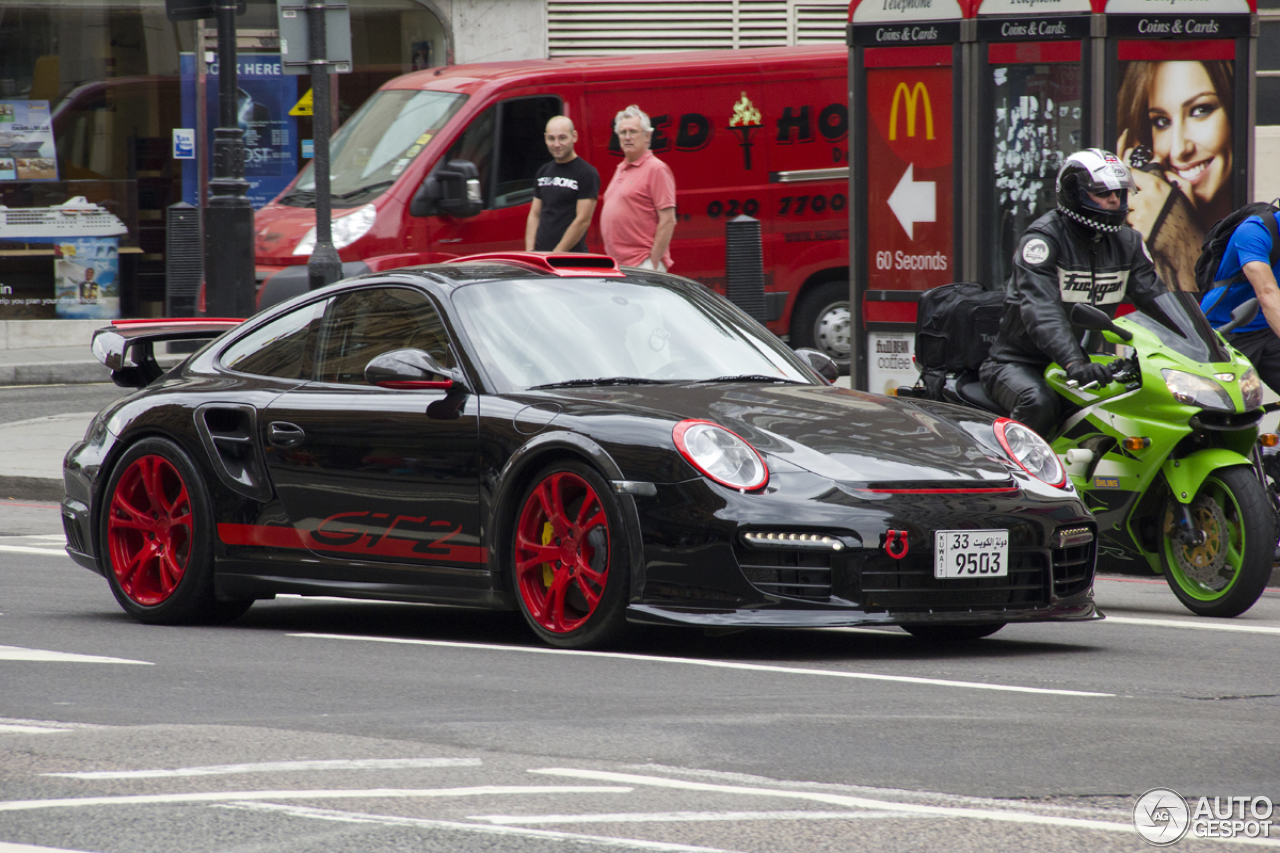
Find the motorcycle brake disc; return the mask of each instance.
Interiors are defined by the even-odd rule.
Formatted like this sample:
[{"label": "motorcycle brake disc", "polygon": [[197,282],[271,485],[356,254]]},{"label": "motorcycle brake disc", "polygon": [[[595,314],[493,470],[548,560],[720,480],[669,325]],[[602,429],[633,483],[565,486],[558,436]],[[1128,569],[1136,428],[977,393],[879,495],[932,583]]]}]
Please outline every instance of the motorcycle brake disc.
[{"label": "motorcycle brake disc", "polygon": [[1228,534],[1226,517],[1222,507],[1217,501],[1202,495],[1192,502],[1190,509],[1197,528],[1205,534],[1205,541],[1195,547],[1175,543],[1172,551],[1182,574],[1192,581],[1210,588],[1223,580],[1220,573],[1226,562],[1228,547]]}]

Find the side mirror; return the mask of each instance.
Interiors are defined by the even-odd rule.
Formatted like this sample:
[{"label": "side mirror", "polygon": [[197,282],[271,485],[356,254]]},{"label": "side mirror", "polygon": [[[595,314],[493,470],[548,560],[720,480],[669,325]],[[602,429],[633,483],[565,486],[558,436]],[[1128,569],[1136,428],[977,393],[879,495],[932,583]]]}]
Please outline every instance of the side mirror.
[{"label": "side mirror", "polygon": [[810,348],[800,348],[795,351],[811,368],[830,383],[834,383],[839,378],[840,372],[838,367],[834,360],[821,351]]},{"label": "side mirror", "polygon": [[364,372],[365,380],[376,387],[401,390],[415,390],[432,389],[449,390],[460,386],[461,379],[460,374],[443,367],[427,352],[416,349],[401,349],[384,353],[373,358],[367,365]]},{"label": "side mirror", "polygon": [[452,160],[438,165],[424,181],[410,202],[410,213],[414,216],[426,216],[438,212],[458,218],[468,218],[479,214],[483,208],[483,197],[477,167],[468,160]]},{"label": "side mirror", "polygon": [[1243,302],[1231,311],[1231,320],[1226,324],[1216,329],[1219,333],[1224,334],[1252,322],[1257,315],[1259,308],[1258,298],[1254,297]]},{"label": "side mirror", "polygon": [[1124,340],[1132,339],[1132,333],[1115,325],[1105,312],[1091,305],[1084,303],[1075,303],[1070,310],[1068,318],[1072,325],[1085,330],[1098,332],[1109,331],[1115,334]]}]

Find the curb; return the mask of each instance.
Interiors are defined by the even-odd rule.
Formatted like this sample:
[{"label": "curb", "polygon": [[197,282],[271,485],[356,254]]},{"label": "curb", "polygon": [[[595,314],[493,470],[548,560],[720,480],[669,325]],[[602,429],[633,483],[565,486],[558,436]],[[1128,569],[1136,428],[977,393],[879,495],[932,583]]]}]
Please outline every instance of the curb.
[{"label": "curb", "polygon": [[0,386],[27,385],[84,384],[111,382],[111,373],[104,365],[94,360],[87,360],[78,362],[50,362],[7,364],[0,365]]},{"label": "curb", "polygon": [[0,498],[46,501],[60,503],[65,496],[65,489],[62,480],[53,478],[0,475]]}]

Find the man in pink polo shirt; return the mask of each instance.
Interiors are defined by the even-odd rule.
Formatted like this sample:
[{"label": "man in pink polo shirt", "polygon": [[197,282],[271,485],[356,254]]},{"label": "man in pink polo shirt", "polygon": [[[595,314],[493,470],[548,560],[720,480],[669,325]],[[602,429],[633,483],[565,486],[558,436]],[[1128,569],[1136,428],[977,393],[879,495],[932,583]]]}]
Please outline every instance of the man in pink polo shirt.
[{"label": "man in pink polo shirt", "polygon": [[668,248],[674,232],[676,197],[675,182],[671,169],[649,150],[652,128],[649,117],[633,104],[617,114],[614,121],[614,130],[619,139],[624,157],[604,193],[600,220],[605,252],[622,265],[665,271],[673,264]]}]

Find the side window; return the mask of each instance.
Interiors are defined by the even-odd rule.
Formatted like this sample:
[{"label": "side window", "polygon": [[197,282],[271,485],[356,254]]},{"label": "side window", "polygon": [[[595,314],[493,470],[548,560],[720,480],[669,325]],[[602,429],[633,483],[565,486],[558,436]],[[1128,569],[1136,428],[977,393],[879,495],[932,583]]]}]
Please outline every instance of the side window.
[{"label": "side window", "polygon": [[449,149],[442,162],[456,159],[467,160],[476,166],[486,209],[492,207],[492,170],[497,112],[497,106],[487,109],[475,119]]},{"label": "side window", "polygon": [[261,327],[234,343],[223,352],[220,359],[222,366],[237,372],[299,380],[305,378],[309,371],[310,354],[324,309],[328,300],[303,306]]},{"label": "side window", "polygon": [[560,98],[546,96],[519,98],[502,103],[499,144],[497,182],[492,207],[499,208],[524,204],[532,201],[537,170],[551,159],[545,144],[544,133],[547,121],[561,112]]},{"label": "side window", "polygon": [[418,291],[400,287],[384,287],[359,290],[334,298],[322,322],[315,377],[321,382],[366,385],[364,370],[369,361],[380,354],[398,349],[413,348],[429,352],[443,367],[454,368],[454,360],[440,316],[428,297]]}]

